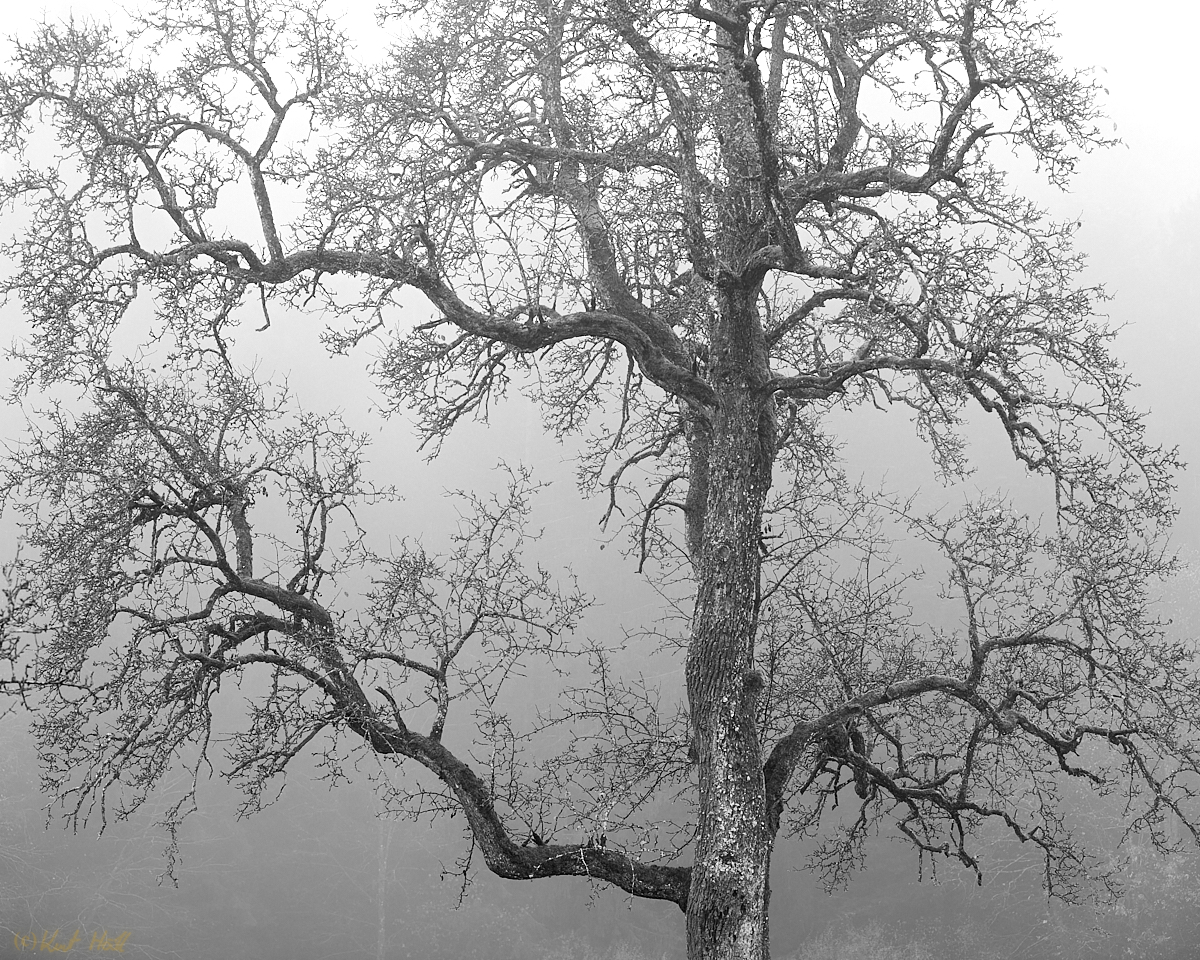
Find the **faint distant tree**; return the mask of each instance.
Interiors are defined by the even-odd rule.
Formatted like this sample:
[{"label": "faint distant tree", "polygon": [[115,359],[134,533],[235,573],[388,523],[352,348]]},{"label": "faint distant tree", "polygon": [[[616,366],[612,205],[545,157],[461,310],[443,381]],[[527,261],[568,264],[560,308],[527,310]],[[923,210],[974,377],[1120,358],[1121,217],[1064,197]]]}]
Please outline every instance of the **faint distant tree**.
[{"label": "faint distant tree", "polygon": [[[168,0],[140,14],[131,33],[79,19],[17,42],[0,87],[15,266],[4,287],[28,318],[16,395],[37,413],[3,469],[7,501],[25,522],[19,577],[32,601],[8,628],[31,640],[32,683],[49,684],[36,720],[49,785],[71,817],[129,811],[174,763],[204,770],[221,697],[245,697],[250,712],[225,748],[253,808],[270,779],[310,748],[337,769],[345,733],[369,750],[426,768],[408,798],[427,813],[462,811],[486,868],[510,879],[581,875],[684,908],[690,958],[766,956],[769,858],[782,825],[815,830],[834,800],[858,797],[815,863],[836,881],[878,821],[892,821],[925,858],[952,857],[977,870],[971,836],[992,821],[1043,851],[1047,886],[1066,895],[1088,861],[1062,820],[1061,778],[1129,792],[1128,822],[1157,834],[1163,816],[1187,818],[1196,783],[1197,697],[1191,649],[1167,639],[1147,604],[1148,586],[1172,566],[1162,547],[1176,457],[1147,443],[1093,290],[1079,287],[1073,224],[1055,223],[1009,184],[1000,166],[1028,162],[1061,187],[1078,153],[1100,143],[1092,81],[1059,64],[1051,21],[1015,0],[703,0],[677,5],[628,0],[442,0],[384,5],[392,46],[373,64],[354,63],[346,37],[317,3]],[[366,478],[363,437],[255,376],[252,325],[288,323],[289,309],[322,311],[329,348],[384,343],[374,374],[435,450],[451,429],[518,387],[540,402],[550,431],[588,436],[582,474],[631,525],[639,561],[685,609],[686,715],[658,709],[654,692],[613,675],[601,647],[571,640],[585,597],[521,562],[532,482],[518,470],[505,496],[475,498],[444,558],[408,543],[387,557],[368,550],[365,504],[393,493]],[[1027,516],[1000,496],[925,516],[908,501],[858,490],[840,475],[837,435],[865,404],[906,409],[949,485],[971,469],[961,429],[972,410],[1044,486],[1048,517]],[[561,755],[541,758],[509,720],[501,687],[529,660],[589,651],[599,676],[546,717],[578,734]],[[912,543],[938,550],[958,616],[928,626],[910,608]],[[651,821],[682,784],[695,816],[656,848]],[[365,606],[342,593],[357,564],[377,580]],[[580,816],[597,832],[565,841],[550,828]],[[410,320],[411,290],[427,301],[432,319]]]}]

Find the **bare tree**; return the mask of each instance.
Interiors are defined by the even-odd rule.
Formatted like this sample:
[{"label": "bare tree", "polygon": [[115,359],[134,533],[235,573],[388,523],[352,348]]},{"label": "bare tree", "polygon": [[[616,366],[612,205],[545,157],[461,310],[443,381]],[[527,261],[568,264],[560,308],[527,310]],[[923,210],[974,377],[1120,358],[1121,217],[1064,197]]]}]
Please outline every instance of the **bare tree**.
[{"label": "bare tree", "polygon": [[[385,7],[395,44],[374,64],[353,63],[346,38],[317,4],[171,0],[141,14],[131,35],[88,21],[46,27],[18,46],[0,88],[11,209],[24,216],[6,289],[29,318],[18,395],[48,404],[4,469],[8,502],[25,515],[20,630],[35,631],[36,681],[50,686],[37,719],[52,787],[74,817],[113,796],[141,798],[173,762],[203,768],[216,698],[244,676],[252,712],[230,748],[251,803],[299,751],[320,748],[335,765],[344,731],[378,754],[416,762],[437,779],[407,795],[423,811],[462,810],[487,869],[512,879],[581,874],[685,909],[689,958],[766,957],[769,859],[782,823],[806,832],[852,787],[858,809],[817,857],[832,879],[856,860],[870,825],[891,819],[925,857],[952,857],[977,870],[970,838],[990,821],[1043,851],[1048,886],[1068,895],[1087,861],[1064,824],[1058,786],[1065,777],[1129,791],[1129,824],[1157,833],[1164,814],[1188,821],[1196,783],[1196,691],[1191,648],[1166,639],[1146,598],[1171,563],[1162,546],[1176,457],[1147,444],[1093,290],[1079,286],[1073,224],[1056,224],[1008,183],[1001,166],[1027,162],[1063,186],[1079,151],[1101,144],[1093,82],[1057,61],[1052,23],[1015,0],[718,0],[671,6],[630,0],[455,0]],[[686,612],[686,734],[649,690],[614,676],[602,649],[569,640],[585,598],[520,560],[532,481],[515,471],[507,497],[474,500],[447,558],[408,545],[389,558],[370,553],[355,508],[392,491],[370,486],[362,466],[365,438],[297,407],[240,361],[250,325],[283,322],[285,307],[325,311],[332,350],[383,340],[376,377],[432,446],[516,385],[539,400],[551,431],[589,434],[582,475],[631,520],[636,554]],[[855,488],[839,474],[836,434],[864,404],[906,408],[950,484],[971,470],[961,425],[974,409],[1045,488],[1049,519],[1030,518],[999,497],[926,516],[909,502]],[[600,681],[570,692],[546,724],[574,723],[581,738],[560,757],[520,761],[527,738],[500,709],[500,688],[526,658],[589,654]],[[901,536],[939,550],[959,615],[937,627],[911,613]],[[671,862],[640,833],[607,842],[683,783],[695,807]],[[549,836],[589,777],[594,834],[564,843]],[[359,563],[377,579],[367,607],[338,606],[334,588]],[[435,319],[413,325],[400,308],[409,289],[428,301]],[[476,704],[474,735],[447,727],[463,703]]]}]

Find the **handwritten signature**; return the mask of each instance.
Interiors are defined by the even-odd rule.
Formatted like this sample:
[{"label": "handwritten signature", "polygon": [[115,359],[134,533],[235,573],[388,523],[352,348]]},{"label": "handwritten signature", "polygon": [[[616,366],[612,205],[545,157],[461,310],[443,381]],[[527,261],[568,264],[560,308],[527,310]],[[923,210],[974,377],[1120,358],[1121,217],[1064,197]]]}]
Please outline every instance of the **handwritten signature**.
[{"label": "handwritten signature", "polygon": [[[36,934],[20,935],[14,934],[13,939],[14,947],[20,950],[28,949],[40,951],[65,953],[84,946],[81,932],[76,929],[69,940],[59,940],[61,929],[57,929],[52,932],[43,929],[40,939]],[[124,949],[131,934],[127,930],[116,936],[110,936],[105,929],[93,934],[86,947],[87,951],[113,952],[124,953]]]}]

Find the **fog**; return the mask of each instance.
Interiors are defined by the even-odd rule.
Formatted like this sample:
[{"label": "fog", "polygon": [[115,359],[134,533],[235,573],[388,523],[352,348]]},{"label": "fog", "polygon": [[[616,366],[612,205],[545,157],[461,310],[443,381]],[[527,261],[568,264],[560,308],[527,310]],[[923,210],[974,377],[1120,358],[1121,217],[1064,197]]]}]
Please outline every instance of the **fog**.
[{"label": "fog", "polygon": [[[673,960],[684,957],[683,916],[673,904],[639,901],[582,880],[502,881],[476,863],[465,885],[458,861],[470,850],[460,819],[432,824],[385,816],[371,777],[382,775],[379,761],[357,754],[337,785],[315,778],[311,763],[296,764],[275,804],[248,818],[237,820],[238,794],[216,775],[199,789],[199,811],[185,823],[174,880],[167,876],[166,835],[156,823],[171,796],[98,834],[97,822],[74,834],[46,807],[27,716],[17,708],[0,722],[0,958],[29,955],[30,937],[65,945],[78,930],[83,953],[100,930],[126,955],[153,958],[488,958],[492,960]],[[1200,181],[1190,174],[1200,147],[1192,74],[1200,12],[1179,0],[1153,0],[1134,6],[1073,0],[1044,5],[1057,11],[1065,59],[1097,66],[1108,93],[1104,104],[1123,145],[1083,157],[1070,194],[1055,194],[1032,170],[1019,173],[1028,190],[1058,216],[1082,218],[1079,245],[1089,256],[1085,282],[1103,283],[1113,296],[1107,312],[1124,327],[1117,348],[1139,386],[1134,395],[1155,442],[1178,445],[1186,462],[1200,465],[1200,382],[1192,368],[1200,351]],[[771,944],[778,960],[921,960],[944,957],[1193,957],[1200,932],[1200,862],[1191,846],[1163,861],[1136,844],[1125,852],[1128,893],[1121,907],[1070,906],[1044,898],[1037,854],[997,835],[983,847],[984,884],[952,864],[923,865],[903,839],[884,833],[872,841],[865,866],[845,888],[829,893],[805,864],[806,844],[782,839],[773,860]],[[319,346],[320,318],[287,317],[259,335],[257,351],[312,409],[342,409],[350,421],[372,425],[372,465],[399,488],[404,499],[373,516],[370,534],[383,546],[406,537],[443,549],[456,517],[449,489],[497,489],[497,461],[527,462],[549,486],[536,501],[537,561],[555,571],[569,565],[597,603],[580,631],[617,641],[621,632],[660,617],[661,604],[614,532],[599,529],[605,502],[582,497],[575,485],[572,449],[546,435],[536,409],[515,395],[483,424],[462,424],[430,463],[402,418],[379,419],[363,353],[331,358]],[[903,412],[855,412],[845,452],[850,473],[944,496]],[[1162,595],[1180,637],[1200,628],[1200,469],[1181,474],[1173,545],[1193,566]],[[992,424],[978,426],[976,487],[1052,499],[1014,467]],[[1097,799],[1080,790],[1075,811],[1080,832],[1108,851],[1120,830],[1121,798]],[[680,698],[682,664],[633,646],[623,666],[661,685],[665,698]],[[2,314],[7,343],[20,332],[19,306],[10,303]],[[0,414],[4,438],[20,435],[20,410]],[[13,517],[0,519],[5,557],[16,548]],[[49,17],[71,8],[97,14],[107,3],[47,5]],[[530,674],[530,704],[548,687],[545,678]],[[22,30],[22,17],[9,12],[5,31]],[[392,766],[383,776],[410,776]]]}]

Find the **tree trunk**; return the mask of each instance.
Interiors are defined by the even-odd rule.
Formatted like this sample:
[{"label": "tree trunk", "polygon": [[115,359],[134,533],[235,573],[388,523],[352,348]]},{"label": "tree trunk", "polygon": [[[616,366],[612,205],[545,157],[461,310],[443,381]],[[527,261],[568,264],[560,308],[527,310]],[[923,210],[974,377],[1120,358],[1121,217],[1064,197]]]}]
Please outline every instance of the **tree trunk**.
[{"label": "tree trunk", "polygon": [[720,404],[713,418],[705,474],[707,491],[698,555],[694,557],[698,586],[686,672],[699,781],[699,816],[687,918],[688,960],[759,960],[765,956],[767,873],[772,839],[767,823],[761,749],[756,714],[756,699],[764,681],[753,665],[760,567],[759,544],[763,506],[770,483],[775,437],[774,403],[759,389],[767,369],[760,348],[762,333],[752,290],[725,291],[714,351],[713,380]]}]

